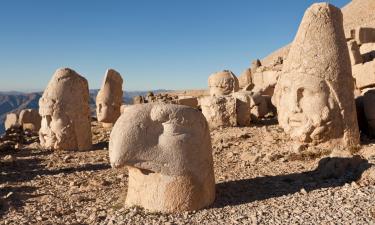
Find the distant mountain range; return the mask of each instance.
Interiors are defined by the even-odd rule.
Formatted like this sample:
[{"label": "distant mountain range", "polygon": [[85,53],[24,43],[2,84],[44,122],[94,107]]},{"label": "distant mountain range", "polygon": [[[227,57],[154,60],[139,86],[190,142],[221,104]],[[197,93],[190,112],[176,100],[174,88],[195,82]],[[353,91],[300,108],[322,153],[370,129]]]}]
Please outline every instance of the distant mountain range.
[{"label": "distant mountain range", "polygon": [[[4,133],[5,130],[4,125],[4,121],[7,114],[13,112],[19,112],[23,109],[29,108],[36,109],[38,108],[38,104],[39,100],[42,95],[42,92],[28,93],[19,92],[15,91],[11,91],[9,92],[0,92],[0,134]],[[132,98],[135,96],[144,96],[150,91],[124,91],[123,99],[124,103],[128,104],[132,104]],[[90,90],[90,98],[89,102],[92,114],[95,115],[95,102],[96,96],[99,90],[98,89]],[[169,90],[160,89],[158,90],[152,90],[153,93],[169,92]]]}]

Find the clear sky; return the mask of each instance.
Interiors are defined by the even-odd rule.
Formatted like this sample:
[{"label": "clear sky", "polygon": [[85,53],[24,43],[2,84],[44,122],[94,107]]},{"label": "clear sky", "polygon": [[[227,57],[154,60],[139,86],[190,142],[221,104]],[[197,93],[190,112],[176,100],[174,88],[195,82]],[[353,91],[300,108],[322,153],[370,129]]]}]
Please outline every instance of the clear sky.
[{"label": "clear sky", "polygon": [[[308,6],[317,1],[311,0],[160,0],[101,0],[66,0],[62,1],[44,0],[5,0],[0,2],[0,91],[16,90],[21,91],[30,91],[43,90],[55,70],[60,67],[70,67],[88,79],[90,89],[99,88],[107,68],[113,68],[120,72],[124,79],[124,90],[179,89],[198,89],[207,87],[207,78],[211,73],[225,69],[232,70],[237,76],[249,66],[252,60],[263,57],[292,41],[304,12]],[[332,0],[328,1],[340,8],[351,0]]]}]

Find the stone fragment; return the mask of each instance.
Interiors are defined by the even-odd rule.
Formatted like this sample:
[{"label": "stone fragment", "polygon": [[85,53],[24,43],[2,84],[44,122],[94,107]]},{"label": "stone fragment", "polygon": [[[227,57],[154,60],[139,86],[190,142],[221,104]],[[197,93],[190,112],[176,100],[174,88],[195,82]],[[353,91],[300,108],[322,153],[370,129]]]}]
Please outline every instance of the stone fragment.
[{"label": "stone fragment", "polygon": [[15,113],[10,113],[6,115],[5,122],[4,121],[5,130],[11,129],[12,128],[16,128],[20,127],[20,125],[18,121],[18,115]]},{"label": "stone fragment", "polygon": [[354,38],[356,42],[360,45],[367,43],[374,43],[375,41],[375,28],[369,27],[359,27],[355,29],[354,30]]},{"label": "stone fragment", "polygon": [[356,87],[360,89],[363,89],[369,87],[374,87],[375,85],[375,60],[362,64],[358,64],[353,66],[352,69],[352,74],[355,80]]},{"label": "stone fragment", "polygon": [[102,122],[103,126],[110,127],[115,123],[117,119],[121,114],[120,109],[122,103],[122,99],[123,93],[122,88],[123,80],[120,74],[116,71],[112,69],[107,69],[101,88],[97,95],[96,100],[96,110],[98,121]]},{"label": "stone fragment", "polygon": [[254,87],[253,91],[255,92],[259,92],[263,95],[265,95],[272,96],[274,92],[274,89],[276,85],[278,78],[280,74],[280,71],[272,69],[262,68],[263,69],[258,69],[257,72],[253,73],[252,76],[252,81],[254,85]]},{"label": "stone fragment", "polygon": [[215,96],[207,96],[200,99],[201,109],[202,107],[202,112],[206,119],[208,123],[210,128],[225,127],[235,127],[237,124],[237,112],[236,105],[237,101],[235,97],[229,96],[223,96],[219,97]]},{"label": "stone fragment", "polygon": [[252,120],[256,120],[265,117],[265,115],[269,112],[269,108],[266,99],[266,97],[261,95],[260,93],[252,93],[250,96],[250,111]]},{"label": "stone fragment", "polygon": [[362,101],[363,99],[363,110],[365,118],[366,126],[368,134],[372,136],[375,136],[375,89],[374,89],[367,91],[363,96]]},{"label": "stone fragment", "polygon": [[252,84],[252,76],[251,69],[246,69],[238,78],[239,84],[239,88],[242,89]]},{"label": "stone fragment", "polygon": [[237,92],[239,89],[239,83],[237,78],[232,72],[228,70],[223,70],[225,71],[215,73],[210,76],[208,80],[208,84],[210,91],[210,95],[213,96],[221,96],[228,95],[232,93]]},{"label": "stone fragment", "polygon": [[363,63],[363,59],[361,54],[360,51],[359,47],[356,41],[352,40],[351,39],[348,43],[347,41],[348,46],[350,59],[351,63],[351,65],[354,65]]},{"label": "stone fragment", "polygon": [[313,5],[306,11],[283,68],[282,73],[276,86],[275,93],[272,100],[277,107],[279,124],[295,141],[314,145],[323,144],[337,148],[345,148],[357,146],[359,142],[359,136],[353,92],[354,83],[351,74],[351,67],[349,55],[342,24],[342,15],[341,10],[327,3],[318,3]]},{"label": "stone fragment", "polygon": [[146,101],[143,96],[134,96],[133,99],[133,104],[141,104],[146,102]]},{"label": "stone fragment", "polygon": [[129,181],[125,205],[129,206],[140,206],[151,211],[166,212],[179,212],[197,210],[210,205],[215,199],[215,185],[210,134],[206,120],[199,111],[190,107],[170,104],[151,103],[149,104],[135,105],[127,107],[114,126],[110,136],[109,151],[110,160],[112,167],[118,167],[127,166],[129,170]]},{"label": "stone fragment", "polygon": [[239,91],[241,92],[236,92],[231,95],[236,99],[236,107],[237,121],[237,125],[242,126],[246,126],[250,125],[251,117],[251,112],[250,108],[251,100],[251,96],[247,93],[249,92]]},{"label": "stone fragment", "polygon": [[198,106],[198,101],[197,97],[194,97],[184,96],[182,97],[177,98],[179,99],[174,100],[174,102],[175,104],[188,106],[193,108],[197,108]]},{"label": "stone fragment", "polygon": [[34,109],[25,109],[21,111],[19,117],[19,124],[22,125],[23,129],[26,130],[30,130],[34,132],[38,132],[41,126],[41,117],[39,114],[38,110]]},{"label": "stone fragment", "polygon": [[59,68],[54,74],[43,94],[39,102],[39,113],[42,117],[41,128],[39,132],[39,136],[42,147],[49,149],[74,150],[86,150],[91,149],[92,142],[91,131],[91,120],[89,104],[89,92],[87,80],[71,69],[67,68]]}]

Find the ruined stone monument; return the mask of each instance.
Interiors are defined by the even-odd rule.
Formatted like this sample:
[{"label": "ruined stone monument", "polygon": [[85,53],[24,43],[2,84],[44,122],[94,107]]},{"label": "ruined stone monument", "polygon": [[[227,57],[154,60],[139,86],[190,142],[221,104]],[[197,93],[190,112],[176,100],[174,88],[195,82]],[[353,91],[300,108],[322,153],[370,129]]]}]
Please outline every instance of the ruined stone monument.
[{"label": "ruined stone monument", "polygon": [[127,166],[129,170],[129,181],[125,205],[130,206],[140,206],[151,211],[168,212],[178,212],[196,210],[208,206],[215,200],[215,185],[210,135],[206,120],[199,111],[190,107],[170,104],[156,103],[149,104],[140,104],[127,107],[114,126],[110,136],[109,149],[110,160],[112,167],[118,167]]},{"label": "ruined stone monument", "polygon": [[39,132],[40,143],[45,148],[51,149],[72,150],[86,150],[90,149],[92,144],[91,131],[91,119],[89,105],[89,92],[87,80],[78,74],[74,70],[67,68],[61,68],[56,71],[53,76],[39,101],[39,113],[42,117],[41,128]]},{"label": "ruined stone monument", "polygon": [[116,71],[112,69],[108,69],[105,76],[100,90],[97,95],[96,100],[96,106],[97,118],[99,122],[101,122],[104,127],[112,127],[121,113],[120,108],[122,104],[122,99],[123,93],[122,88],[123,80],[120,74]]},{"label": "ruined stone monument", "polygon": [[19,124],[22,125],[23,129],[26,130],[28,129],[29,130],[36,132],[38,132],[41,126],[41,117],[37,109],[25,109],[21,111],[19,117]]},{"label": "ruined stone monument", "polygon": [[353,92],[353,79],[351,75],[351,65],[342,23],[342,15],[341,10],[327,3],[314,4],[306,11],[283,68],[281,76],[278,81],[272,101],[277,106],[279,124],[296,142],[315,144],[323,144],[336,147],[350,147],[359,145],[359,136]]},{"label": "ruined stone monument", "polygon": [[228,70],[223,70],[225,71],[215,73],[208,77],[208,84],[210,91],[210,95],[213,96],[219,96],[228,95],[232,93],[237,92],[239,89],[239,82],[237,78],[232,72]]}]

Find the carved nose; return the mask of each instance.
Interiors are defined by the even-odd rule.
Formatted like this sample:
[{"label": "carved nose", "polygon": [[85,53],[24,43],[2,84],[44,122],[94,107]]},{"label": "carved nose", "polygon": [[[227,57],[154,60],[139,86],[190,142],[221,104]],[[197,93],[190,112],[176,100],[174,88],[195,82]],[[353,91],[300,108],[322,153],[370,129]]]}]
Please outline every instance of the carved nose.
[{"label": "carved nose", "polygon": [[300,113],[302,111],[299,104],[300,99],[300,95],[299,97],[298,93],[295,93],[292,98],[291,101],[292,99],[291,111],[294,113]]}]

